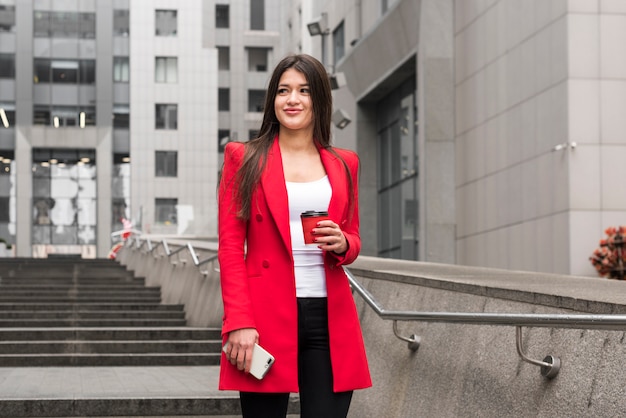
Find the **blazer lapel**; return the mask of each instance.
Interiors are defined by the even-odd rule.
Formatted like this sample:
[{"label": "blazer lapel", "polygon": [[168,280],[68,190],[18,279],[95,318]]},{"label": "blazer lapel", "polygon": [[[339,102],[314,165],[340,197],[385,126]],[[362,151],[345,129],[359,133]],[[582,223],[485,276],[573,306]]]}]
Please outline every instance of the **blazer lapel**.
[{"label": "blazer lapel", "polygon": [[268,154],[268,160],[264,171],[261,178],[261,184],[264,196],[274,221],[279,231],[283,241],[290,254],[292,246],[289,225],[289,221],[288,196],[285,181],[280,150],[277,138],[276,137]]}]

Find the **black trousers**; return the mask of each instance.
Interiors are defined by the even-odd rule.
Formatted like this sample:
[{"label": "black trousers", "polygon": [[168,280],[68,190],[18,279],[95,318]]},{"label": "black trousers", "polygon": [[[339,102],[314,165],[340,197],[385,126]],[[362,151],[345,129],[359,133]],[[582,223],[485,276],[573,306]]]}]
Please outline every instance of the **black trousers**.
[{"label": "black trousers", "polygon": [[[335,393],[333,389],[333,379],[330,358],[327,309],[327,298],[298,298],[298,348],[299,352],[298,367],[300,394],[301,418],[346,418],[352,397],[352,391]],[[289,393],[268,393],[240,392],[240,401],[244,418],[284,418],[287,413],[289,398]]]}]

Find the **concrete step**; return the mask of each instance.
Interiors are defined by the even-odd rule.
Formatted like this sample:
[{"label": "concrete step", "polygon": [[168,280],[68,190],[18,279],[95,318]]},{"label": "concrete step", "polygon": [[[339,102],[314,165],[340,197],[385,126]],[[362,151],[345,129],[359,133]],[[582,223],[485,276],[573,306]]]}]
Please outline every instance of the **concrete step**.
[{"label": "concrete step", "polygon": [[221,330],[217,328],[200,328],[183,326],[185,327],[147,327],[137,328],[101,327],[97,328],[77,327],[42,328],[0,328],[0,341],[6,341],[69,340],[102,341],[155,340],[221,340]]},{"label": "concrete step", "polygon": [[220,354],[216,353],[64,353],[52,354],[45,353],[41,354],[0,354],[0,367],[70,367],[135,366],[197,366],[218,365],[220,360]]},{"label": "concrete step", "polygon": [[148,318],[117,318],[88,319],[70,318],[68,319],[0,319],[0,328],[6,328],[15,327],[22,328],[63,327],[163,327],[186,326],[186,318],[178,319],[162,318],[158,319]]},{"label": "concrete step", "polygon": [[129,295],[117,296],[113,297],[106,295],[98,295],[86,296],[78,295],[74,297],[64,296],[66,297],[56,296],[7,296],[0,294],[0,303],[17,303],[21,302],[42,303],[70,303],[74,302],[81,303],[93,303],[104,302],[145,303],[149,302],[158,303],[161,301],[160,295],[148,295],[144,296],[138,295],[133,295],[131,291]]},{"label": "concrete step", "polygon": [[[219,371],[219,366],[200,366],[148,367],[84,367],[66,368],[62,367],[40,368],[0,368],[0,416],[5,417],[136,417],[212,417],[233,418],[241,415],[237,391],[217,391]],[[290,397],[289,418],[295,418],[299,412],[299,399],[296,394]]]},{"label": "concrete step", "polygon": [[184,309],[184,305],[180,304],[141,303],[111,303],[107,302],[101,303],[64,302],[60,303],[55,302],[45,303],[15,303],[5,302],[0,304],[0,311],[36,311],[40,310],[47,311],[57,310],[74,311],[98,311],[107,310],[112,311],[116,310],[135,311],[143,311],[147,310],[154,311],[179,311]]},{"label": "concrete step", "polygon": [[55,341],[25,341],[21,342],[9,341],[0,341],[0,354],[38,354],[45,353],[49,354],[76,353],[173,353],[219,353],[221,346],[221,340],[158,340],[110,341],[87,341],[77,340]]},{"label": "concrete step", "polygon": [[60,292],[69,290],[82,292],[83,291],[87,291],[91,292],[98,291],[120,291],[141,290],[148,289],[152,291],[157,291],[160,289],[156,287],[146,287],[142,284],[129,282],[130,283],[92,284],[88,283],[78,284],[69,283],[55,284],[44,283],[42,284],[33,283],[27,284],[6,284],[0,283],[0,286],[3,292],[24,291],[56,291]]},{"label": "concrete step", "polygon": [[137,319],[141,318],[146,319],[185,319],[185,313],[181,310],[177,311],[173,310],[166,311],[166,310],[95,310],[38,310],[34,311],[20,310],[4,310],[0,309],[0,320],[4,320],[13,319],[17,320],[22,319],[75,319],[100,319],[104,318],[111,319],[128,319],[130,318]]},{"label": "concrete step", "polygon": [[133,294],[136,297],[151,297],[160,298],[161,292],[160,288],[142,288],[136,289],[132,288],[124,290],[125,289],[98,290],[72,288],[60,289],[30,289],[8,290],[0,286],[3,298],[8,299],[12,297],[22,298],[23,297],[31,297],[36,298],[45,297],[50,298],[57,297],[61,298],[72,297],[79,297],[84,298],[93,297],[97,298],[106,297],[113,299],[121,297],[123,298]]}]

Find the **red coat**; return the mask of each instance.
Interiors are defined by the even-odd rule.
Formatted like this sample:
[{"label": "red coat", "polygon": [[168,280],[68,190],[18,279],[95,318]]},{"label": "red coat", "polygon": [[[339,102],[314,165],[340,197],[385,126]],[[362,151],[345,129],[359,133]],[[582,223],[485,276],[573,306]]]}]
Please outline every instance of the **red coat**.
[{"label": "red coat", "polygon": [[[219,192],[219,260],[224,312],[222,334],[225,342],[229,331],[249,327],[256,328],[259,334],[259,344],[272,353],[277,361],[262,381],[240,371],[228,362],[222,352],[219,389],[262,392],[298,392],[297,364],[298,360],[298,328],[294,270],[289,223],[288,200],[278,140],[275,140],[269,152],[267,164],[259,185],[255,191],[250,218],[246,223],[235,216],[236,207],[232,199],[233,177],[243,161],[244,145],[240,143],[228,143],[225,149],[223,174]],[[371,382],[358,316],[348,280],[341,266],[353,262],[358,256],[360,249],[357,182],[358,178],[358,157],[351,151],[336,149],[350,169],[355,187],[351,189],[342,162],[327,150],[320,149],[321,159],[332,187],[332,195],[328,210],[330,218],[340,225],[349,244],[349,249],[343,256],[330,252],[324,253],[328,304],[330,349],[335,391],[339,392],[369,387]],[[353,194],[355,214],[349,217],[349,193]],[[247,238],[247,253],[244,259],[244,244]]]}]

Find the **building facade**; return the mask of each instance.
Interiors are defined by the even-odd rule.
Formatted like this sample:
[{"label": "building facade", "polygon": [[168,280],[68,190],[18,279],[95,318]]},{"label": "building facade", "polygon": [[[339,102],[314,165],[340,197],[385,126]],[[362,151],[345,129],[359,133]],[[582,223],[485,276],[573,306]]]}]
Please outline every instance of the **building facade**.
[{"label": "building facade", "polygon": [[335,143],[358,150],[362,160],[361,214],[365,253],[369,255],[524,270],[596,276],[589,259],[607,227],[626,224],[626,196],[623,185],[626,150],[621,113],[626,101],[624,53],[620,41],[626,26],[626,7],[620,2],[604,0],[590,1],[367,0],[302,2],[312,23],[322,16],[326,23],[324,36],[311,36],[310,52],[325,60],[330,72],[343,73],[348,85],[335,92],[335,107],[345,110],[353,122],[335,134]]},{"label": "building facade", "polygon": [[171,233],[215,236],[215,187],[217,179],[217,51],[203,44],[202,1],[82,0],[1,0],[0,5],[0,115],[4,115],[0,135],[2,170],[0,177],[0,237],[14,245],[16,255],[42,257],[52,253],[80,254],[85,257],[106,257],[114,241],[113,232],[123,229],[122,220],[131,220],[135,228],[154,233]]}]

